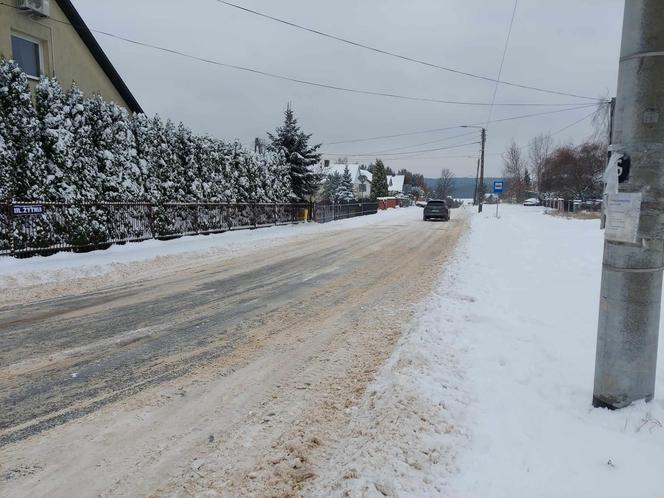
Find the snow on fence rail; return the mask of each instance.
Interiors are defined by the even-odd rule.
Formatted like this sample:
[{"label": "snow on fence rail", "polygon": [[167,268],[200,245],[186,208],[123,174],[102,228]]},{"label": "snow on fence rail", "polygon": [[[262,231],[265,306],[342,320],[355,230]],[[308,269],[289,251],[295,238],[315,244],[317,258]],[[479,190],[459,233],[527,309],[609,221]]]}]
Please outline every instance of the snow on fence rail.
[{"label": "snow on fence rail", "polygon": [[158,204],[137,202],[133,203],[0,203],[0,256],[28,256],[34,254],[50,254],[65,250],[91,250],[128,242],[136,242],[151,239],[165,239],[190,235],[218,233],[228,231],[304,222],[308,218],[321,223],[364,215],[377,213],[377,203],[308,204],[304,203],[175,203]]},{"label": "snow on fence rail", "polygon": [[28,203],[0,204],[0,255],[20,256],[41,253],[47,254],[65,250],[88,250],[107,247],[111,244],[140,241],[154,238],[165,239],[188,235],[217,233],[233,230],[257,228],[305,221],[305,214],[309,204],[259,203],[177,203],[157,204],[139,203]]}]

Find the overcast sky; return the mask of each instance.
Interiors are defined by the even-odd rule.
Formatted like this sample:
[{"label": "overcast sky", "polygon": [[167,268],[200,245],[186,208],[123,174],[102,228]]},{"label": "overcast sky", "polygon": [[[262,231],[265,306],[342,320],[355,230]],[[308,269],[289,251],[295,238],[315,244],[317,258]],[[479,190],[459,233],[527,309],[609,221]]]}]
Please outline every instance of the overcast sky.
[{"label": "overcast sky", "polygon": [[[473,130],[458,129],[372,141],[334,145],[329,142],[413,132],[487,121],[489,108],[401,100],[327,90],[215,66],[98,35],[98,39],[146,112],[184,122],[197,132],[229,140],[237,138],[248,144],[280,124],[286,103],[291,101],[301,125],[332,159],[346,155],[353,161],[369,163],[376,152],[407,152],[444,147],[478,140],[480,134],[451,138]],[[378,54],[305,32],[208,0],[113,0],[74,0],[89,27],[222,62],[336,86],[446,100],[490,102],[495,84],[454,74]],[[337,0],[333,2],[314,2],[310,0],[235,0],[234,3],[335,35],[444,66],[496,78],[515,0]],[[593,97],[602,97],[615,94],[624,0],[520,0],[501,78],[507,81]],[[554,132],[589,114],[589,109],[577,109],[551,115],[492,124],[488,132],[487,175],[499,176],[502,169],[501,153],[512,137],[523,146],[538,132]],[[396,169],[403,167],[433,177],[447,166],[459,176],[474,176],[479,146],[475,144],[460,148],[395,156],[381,153],[386,164]],[[588,101],[499,85],[496,103],[584,103]],[[579,142],[591,133],[590,118],[555,136],[556,140]],[[560,109],[555,107],[494,107],[493,119]]]}]

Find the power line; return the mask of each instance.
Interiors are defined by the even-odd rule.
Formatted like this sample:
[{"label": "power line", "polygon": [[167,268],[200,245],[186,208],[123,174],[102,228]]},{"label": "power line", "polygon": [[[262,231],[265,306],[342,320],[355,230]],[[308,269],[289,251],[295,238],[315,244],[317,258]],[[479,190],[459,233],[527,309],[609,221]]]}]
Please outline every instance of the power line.
[{"label": "power line", "polygon": [[371,154],[384,154],[395,151],[418,147],[432,144],[463,137],[471,135],[476,135],[476,131],[473,131],[465,133],[443,138],[416,144],[394,148],[374,152]]},{"label": "power line", "polygon": [[[426,130],[396,134],[370,137],[322,143],[324,145],[332,145],[363,142],[393,138],[397,138],[445,131],[459,128],[463,126],[482,126],[483,122],[471,123],[459,124],[451,126]],[[571,108],[521,115],[498,119],[489,121],[495,123],[541,116],[581,109],[587,109],[591,107],[597,107],[597,104],[587,104]]]},{"label": "power line", "polygon": [[[387,92],[357,89],[306,80],[282,75],[244,66],[226,63],[198,56],[181,51],[145,42],[97,29],[90,29],[92,32],[138,46],[144,47],[212,65],[249,73],[280,80],[337,91],[358,94],[385,97],[404,100],[453,105],[480,106],[489,106],[489,103],[481,102],[451,100],[396,94]],[[580,103],[569,103],[565,104],[557,103],[548,104],[544,103],[501,103],[495,105],[508,106],[539,107],[573,106]],[[20,10],[20,9],[0,1],[0,5]],[[57,22],[73,26],[70,22],[52,19]]]},{"label": "power line", "polygon": [[[384,159],[385,162],[389,162],[407,160],[431,160],[454,159],[477,159],[479,154],[473,155],[455,155],[433,156],[428,157],[414,156],[392,158],[388,158]],[[489,153],[484,156],[497,156],[502,155],[502,153]]]},{"label": "power line", "polygon": [[574,97],[592,100],[598,100],[597,98],[559,91],[546,89],[538,87],[504,81],[436,64],[419,59],[417,59],[347,39],[285,20],[223,0],[214,0],[219,3],[274,21],[284,24],[288,26],[354,46],[392,57],[453,73],[486,81],[493,82],[509,86],[541,92],[550,94]]},{"label": "power line", "polygon": [[559,134],[576,125],[584,121],[595,114],[598,111],[595,109],[589,114],[560,129],[555,132],[551,133],[550,132],[550,136],[554,136]]},{"label": "power line", "polygon": [[502,56],[497,77],[489,110],[486,127],[488,128],[489,123],[491,120],[493,113],[494,106],[501,77],[509,45],[509,43],[512,31],[515,17],[518,4],[518,0],[515,0],[514,6],[510,22]]},{"label": "power line", "polygon": [[[480,142],[474,141],[476,142],[470,142],[452,145],[444,147],[414,151],[403,152],[399,153],[387,154],[387,156],[397,156],[413,154],[453,149],[471,145],[479,144]],[[360,154],[354,154],[336,153],[332,152],[330,153],[324,153],[327,155],[337,156],[360,157],[374,157],[377,155],[372,153],[368,154],[364,153]]]}]

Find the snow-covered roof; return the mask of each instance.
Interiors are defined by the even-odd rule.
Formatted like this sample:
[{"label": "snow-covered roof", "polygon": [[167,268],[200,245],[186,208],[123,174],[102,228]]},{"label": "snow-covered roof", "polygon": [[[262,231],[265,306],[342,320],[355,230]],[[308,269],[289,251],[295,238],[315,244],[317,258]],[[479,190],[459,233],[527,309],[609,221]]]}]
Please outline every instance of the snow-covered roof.
[{"label": "snow-covered roof", "polygon": [[371,172],[367,170],[360,170],[362,175],[366,177],[368,181],[369,182],[371,183],[373,179],[373,176]]},{"label": "snow-covered roof", "polygon": [[404,175],[395,175],[391,176],[387,176],[388,190],[390,192],[403,192],[404,183],[405,177]]},{"label": "snow-covered roof", "polygon": [[372,179],[372,174],[368,171],[364,170],[360,170],[360,164],[338,164],[331,164],[327,170],[327,174],[330,175],[337,173],[343,176],[346,166],[351,174],[354,183],[358,183],[360,174],[364,175],[370,183]]},{"label": "snow-covered roof", "polygon": [[327,175],[331,175],[338,172],[342,176],[347,166],[349,171],[355,180],[359,166],[360,165],[352,164],[341,164],[331,164],[327,170]]}]

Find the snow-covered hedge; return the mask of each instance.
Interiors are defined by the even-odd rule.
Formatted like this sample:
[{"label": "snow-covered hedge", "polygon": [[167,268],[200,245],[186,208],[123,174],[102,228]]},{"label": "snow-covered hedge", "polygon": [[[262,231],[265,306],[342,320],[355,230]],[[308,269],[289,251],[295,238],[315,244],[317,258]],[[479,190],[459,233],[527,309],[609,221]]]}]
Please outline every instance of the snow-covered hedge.
[{"label": "snow-covered hedge", "polygon": [[[101,202],[147,202],[158,205],[182,202],[229,202],[233,203],[288,202],[293,198],[288,165],[282,154],[256,154],[247,150],[238,142],[226,142],[207,136],[197,136],[183,124],[141,114],[130,114],[123,108],[98,96],[87,99],[75,85],[64,91],[56,79],[42,78],[32,95],[26,76],[14,62],[2,60],[0,64],[0,202],[62,202],[75,204]],[[106,213],[72,208],[65,226],[54,226],[47,215],[39,222],[38,239],[31,242],[40,246],[62,238],[87,243],[104,240],[108,222]],[[166,232],[171,221],[165,207],[161,213],[157,210],[155,217]],[[4,230],[7,219],[0,220]],[[2,239],[0,249],[8,243]]]},{"label": "snow-covered hedge", "polygon": [[67,202],[133,202],[140,201],[156,203],[205,201],[212,202],[287,202],[292,197],[287,164],[283,157],[274,154],[258,155],[247,150],[238,142],[226,142],[206,136],[196,136],[184,125],[162,120],[159,116],[132,115],[118,105],[104,101],[99,95],[87,99],[75,85],[64,91],[56,80],[45,77],[38,83],[33,100],[26,76],[15,63],[3,60],[0,64],[0,200]]}]

